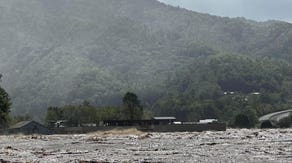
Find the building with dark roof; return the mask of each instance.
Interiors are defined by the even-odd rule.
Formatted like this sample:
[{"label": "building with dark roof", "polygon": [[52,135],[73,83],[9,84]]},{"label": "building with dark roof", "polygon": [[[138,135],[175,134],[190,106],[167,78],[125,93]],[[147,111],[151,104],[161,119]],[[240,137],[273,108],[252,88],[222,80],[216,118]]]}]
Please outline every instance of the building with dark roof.
[{"label": "building with dark roof", "polygon": [[174,117],[153,117],[152,119],[146,120],[105,120],[104,123],[105,126],[141,126],[158,125],[173,124],[173,122],[177,119]]},{"label": "building with dark roof", "polygon": [[55,132],[50,129],[37,122],[33,121],[23,121],[14,125],[3,131],[2,132],[2,133],[9,134],[39,134],[46,135],[55,134],[53,133]]}]

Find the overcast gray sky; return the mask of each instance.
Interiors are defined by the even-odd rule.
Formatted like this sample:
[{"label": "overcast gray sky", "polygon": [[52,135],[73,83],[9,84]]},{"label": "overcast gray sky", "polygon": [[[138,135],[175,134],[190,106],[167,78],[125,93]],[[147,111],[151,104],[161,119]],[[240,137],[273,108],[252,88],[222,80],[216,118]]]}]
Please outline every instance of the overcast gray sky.
[{"label": "overcast gray sky", "polygon": [[175,6],[179,6],[185,8],[196,11],[215,15],[233,17],[243,17],[259,21],[274,20],[280,20],[287,21],[292,23],[292,0],[158,0]]}]

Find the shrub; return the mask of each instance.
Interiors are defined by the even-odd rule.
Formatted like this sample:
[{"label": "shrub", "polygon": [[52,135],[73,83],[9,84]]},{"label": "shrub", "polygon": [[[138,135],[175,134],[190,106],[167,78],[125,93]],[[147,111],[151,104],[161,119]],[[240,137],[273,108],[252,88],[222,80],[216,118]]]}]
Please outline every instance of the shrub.
[{"label": "shrub", "polygon": [[289,116],[280,120],[278,124],[279,126],[279,127],[283,128],[287,128],[291,126],[292,124],[292,114],[289,115]]},{"label": "shrub", "polygon": [[251,124],[250,126],[250,121],[247,115],[242,114],[238,114],[235,118],[234,125],[234,127],[245,128],[250,128]]},{"label": "shrub", "polygon": [[261,128],[273,128],[274,127],[270,121],[268,120],[261,123]]}]

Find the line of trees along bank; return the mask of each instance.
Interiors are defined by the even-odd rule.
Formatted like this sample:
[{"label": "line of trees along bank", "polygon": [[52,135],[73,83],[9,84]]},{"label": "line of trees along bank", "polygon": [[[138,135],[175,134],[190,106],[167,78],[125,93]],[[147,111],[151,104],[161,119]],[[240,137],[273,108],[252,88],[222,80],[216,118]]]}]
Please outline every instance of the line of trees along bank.
[{"label": "line of trees along bank", "polygon": [[47,111],[46,120],[47,123],[54,122],[61,120],[66,120],[69,126],[79,126],[83,124],[93,123],[97,124],[101,121],[106,120],[138,120],[146,118],[150,118],[150,114],[143,112],[143,108],[136,94],[129,92],[127,92],[124,96],[122,100],[123,102],[123,106],[117,107],[107,107],[99,108],[92,106],[88,101],[84,101],[82,105],[75,106],[71,105],[60,107],[49,107]]},{"label": "line of trees along bank", "polygon": [[[94,123],[95,124],[99,124],[100,121],[107,120],[133,120],[148,119],[152,117],[153,113],[148,110],[144,110],[136,94],[129,92],[124,95],[123,100],[123,106],[117,107],[107,107],[99,108],[92,106],[89,102],[85,101],[81,105],[75,106],[71,105],[60,107],[49,107],[47,113],[46,118],[46,122],[49,126],[52,122],[56,122],[59,120],[65,120],[68,126],[80,126]],[[234,127],[247,128],[254,127],[257,122],[256,112],[250,108],[246,107],[246,108],[242,107],[242,112],[236,116],[235,115],[233,122],[228,124]],[[205,110],[206,118],[212,118],[214,110],[211,106],[206,106]],[[239,99],[238,106],[242,105],[243,99]],[[167,116],[172,116],[174,115],[171,111]]]}]

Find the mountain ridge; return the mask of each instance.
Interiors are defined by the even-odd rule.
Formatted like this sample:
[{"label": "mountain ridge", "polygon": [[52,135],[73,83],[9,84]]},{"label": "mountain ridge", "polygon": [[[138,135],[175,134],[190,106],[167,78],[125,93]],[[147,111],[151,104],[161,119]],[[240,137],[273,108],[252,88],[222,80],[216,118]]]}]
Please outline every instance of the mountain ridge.
[{"label": "mountain ridge", "polygon": [[155,93],[163,94],[166,82],[180,77],[181,73],[200,58],[223,54],[242,55],[254,58],[269,58],[292,61],[291,55],[292,50],[289,46],[292,41],[292,24],[281,22],[265,22],[261,23],[240,18],[233,19],[203,14],[163,4],[155,0],[101,0],[97,1],[91,0],[85,2],[64,0],[59,1],[37,0],[24,2],[13,0],[8,2],[1,0],[0,5],[2,13],[0,19],[2,35],[0,39],[0,71],[4,75],[2,84],[10,94],[13,101],[14,113],[26,113],[32,115],[41,115],[49,106],[56,105],[79,104],[86,99],[96,106],[109,105],[119,105],[122,94],[129,90],[137,92],[145,99],[152,99],[144,103],[152,103],[147,107],[154,107],[155,101],[151,98]]}]

